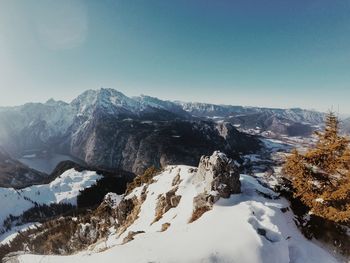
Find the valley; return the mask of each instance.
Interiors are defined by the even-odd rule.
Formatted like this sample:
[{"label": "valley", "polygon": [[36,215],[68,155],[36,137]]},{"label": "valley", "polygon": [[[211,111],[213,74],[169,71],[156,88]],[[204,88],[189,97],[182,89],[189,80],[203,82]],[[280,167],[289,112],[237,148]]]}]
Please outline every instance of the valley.
[{"label": "valley", "polygon": [[[230,262],[234,258],[242,262],[345,262],[346,250],[334,247],[321,238],[308,240],[301,234],[308,222],[300,211],[296,209],[293,199],[289,195],[288,180],[282,172],[282,165],[292,149],[297,149],[302,152],[316,142],[312,132],[322,128],[323,113],[295,109],[285,110],[164,101],[146,96],[128,98],[117,90],[102,89],[95,91],[87,91],[68,104],[51,100],[44,104],[29,104],[0,111],[0,118],[8,122],[11,115],[11,125],[4,125],[2,131],[3,162],[14,167],[22,166],[42,176],[19,188],[1,188],[2,198],[0,248],[4,250],[3,262],[60,262],[63,255],[65,262],[81,261],[94,262],[99,259],[109,262],[118,256],[122,262],[137,262],[144,258],[148,262],[214,262]],[[20,119],[22,127],[13,132],[13,122]],[[185,253],[170,251],[167,247],[176,247]],[[145,177],[151,167],[155,171]],[[24,180],[19,173],[15,180]],[[250,254],[246,247],[256,252]],[[20,252],[25,246],[28,252]],[[131,253],[138,248],[138,254]]]}]

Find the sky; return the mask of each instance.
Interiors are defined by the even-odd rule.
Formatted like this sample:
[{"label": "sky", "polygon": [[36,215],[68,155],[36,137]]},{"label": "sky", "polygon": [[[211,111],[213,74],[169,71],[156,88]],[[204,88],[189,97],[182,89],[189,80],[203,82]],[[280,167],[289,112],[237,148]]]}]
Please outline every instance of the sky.
[{"label": "sky", "polygon": [[145,94],[165,99],[225,104],[289,108],[296,107],[325,111],[339,108],[340,113],[350,114],[350,0],[154,0],[10,0],[0,0],[0,106],[18,105],[27,102],[44,102],[50,98],[69,101],[87,89],[114,88],[130,96]]}]

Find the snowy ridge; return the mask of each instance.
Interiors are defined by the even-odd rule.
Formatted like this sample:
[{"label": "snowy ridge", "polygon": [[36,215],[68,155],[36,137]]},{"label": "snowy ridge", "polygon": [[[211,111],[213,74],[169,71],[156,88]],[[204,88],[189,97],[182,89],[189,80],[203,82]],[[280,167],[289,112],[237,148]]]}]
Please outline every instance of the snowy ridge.
[{"label": "snowy ridge", "polygon": [[[289,207],[288,201],[282,198],[270,189],[263,186],[253,177],[242,174],[240,177],[242,193],[233,195],[227,199],[221,199],[215,203],[212,209],[193,222],[189,223],[193,210],[193,198],[204,191],[206,183],[195,180],[196,167],[180,166],[169,166],[150,183],[145,192],[145,185],[136,188],[124,199],[141,198],[145,195],[136,220],[122,232],[112,228],[108,239],[87,250],[71,256],[56,256],[24,255],[18,256],[19,262],[75,262],[95,262],[220,262],[259,263],[327,263],[338,262],[329,253],[305,238],[298,230],[293,221],[294,214],[289,210],[284,213],[280,209]],[[182,196],[178,205],[165,212],[159,220],[155,222],[155,214],[159,197],[175,188],[175,195]],[[130,233],[138,233],[128,242],[124,242]],[[166,224],[167,228],[162,227]]]},{"label": "snowy ridge", "polygon": [[252,107],[244,106],[222,105],[218,105],[206,103],[188,102],[176,102],[186,111],[197,116],[204,117],[231,117],[236,116],[236,117],[253,114],[262,113],[273,115],[292,121],[297,122],[304,122],[312,124],[318,124],[322,122],[324,117],[324,113],[319,112],[312,110],[306,110],[298,108],[283,109],[273,108],[268,108]]},{"label": "snowy ridge", "polygon": [[[2,230],[2,222],[11,214],[14,216],[19,216],[25,211],[35,206],[35,203],[49,205],[53,203],[68,203],[74,205],[76,205],[78,194],[79,196],[79,191],[89,187],[96,183],[97,180],[102,177],[95,172],[87,171],[79,172],[73,169],[69,169],[49,184],[37,185],[18,190],[11,188],[0,188],[0,230]],[[1,242],[1,235],[0,240]]]}]

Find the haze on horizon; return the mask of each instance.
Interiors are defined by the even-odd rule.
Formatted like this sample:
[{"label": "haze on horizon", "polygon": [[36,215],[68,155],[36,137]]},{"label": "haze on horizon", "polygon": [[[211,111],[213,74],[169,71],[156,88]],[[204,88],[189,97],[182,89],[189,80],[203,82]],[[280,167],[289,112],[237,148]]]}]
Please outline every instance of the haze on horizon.
[{"label": "haze on horizon", "polygon": [[0,0],[0,106],[18,105],[27,102],[43,102],[51,98],[68,102],[87,89],[96,89],[102,86],[119,90],[129,96],[144,94],[164,99],[238,105],[290,108],[295,107],[325,111],[333,107],[343,113],[350,113],[348,99],[350,95],[350,0],[298,0],[292,1],[268,0],[184,0],[172,1],[152,0],[148,1],[108,0],[95,1],[89,0],[62,1],[46,0]]}]

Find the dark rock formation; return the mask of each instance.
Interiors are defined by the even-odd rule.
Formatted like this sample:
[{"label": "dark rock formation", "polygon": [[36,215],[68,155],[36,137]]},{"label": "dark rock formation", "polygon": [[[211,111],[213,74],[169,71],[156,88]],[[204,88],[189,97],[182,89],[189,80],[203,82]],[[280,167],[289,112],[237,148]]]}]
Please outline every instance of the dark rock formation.
[{"label": "dark rock formation", "polygon": [[140,174],[144,172],[147,167],[154,166],[158,168],[163,167],[169,164],[177,164],[196,165],[199,159],[202,154],[209,154],[218,149],[225,152],[231,157],[238,156],[240,152],[246,153],[255,151],[260,147],[257,139],[239,132],[230,124],[226,123],[218,125],[212,122],[198,121],[161,121],[145,122],[134,120],[122,121],[118,120],[111,116],[106,116],[97,119],[92,123],[85,127],[83,134],[76,133],[75,137],[81,137],[81,139],[71,141],[71,154],[76,157],[85,160],[89,165],[109,169],[120,169]]},{"label": "dark rock formation", "polygon": [[119,204],[116,209],[115,212],[116,217],[118,226],[119,225],[122,225],[126,220],[131,211],[134,209],[135,205],[135,201],[132,199],[126,199],[124,198]]}]

